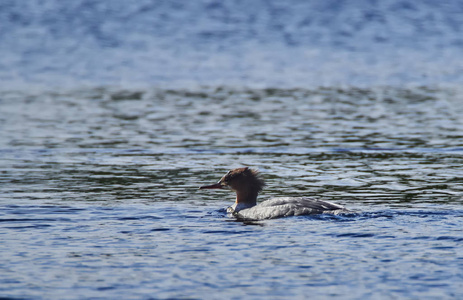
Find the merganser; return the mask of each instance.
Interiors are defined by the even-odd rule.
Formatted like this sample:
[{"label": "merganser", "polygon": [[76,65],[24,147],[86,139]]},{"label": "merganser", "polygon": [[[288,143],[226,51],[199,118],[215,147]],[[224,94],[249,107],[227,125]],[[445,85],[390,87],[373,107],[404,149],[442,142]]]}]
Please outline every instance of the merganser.
[{"label": "merganser", "polygon": [[290,216],[294,216],[316,214],[336,214],[349,211],[342,206],[328,202],[307,197],[282,197],[270,199],[257,204],[257,199],[258,193],[262,190],[265,185],[257,170],[245,167],[231,170],[216,183],[211,185],[202,186],[198,189],[230,189],[236,192],[236,202],[226,211],[238,219],[255,220],[271,219]]}]

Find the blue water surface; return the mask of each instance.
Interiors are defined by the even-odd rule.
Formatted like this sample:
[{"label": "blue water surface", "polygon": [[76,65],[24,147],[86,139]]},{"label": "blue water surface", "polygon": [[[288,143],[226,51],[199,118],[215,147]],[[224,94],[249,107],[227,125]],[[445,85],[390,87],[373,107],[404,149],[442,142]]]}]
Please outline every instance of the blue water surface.
[{"label": "blue water surface", "polygon": [[247,85],[263,87],[303,87],[343,85],[437,84],[462,82],[463,8],[461,1],[370,1],[366,0],[346,1],[212,1],[208,0],[188,1],[76,1],[38,0],[24,1],[4,0],[0,5],[0,52],[2,56],[0,71],[3,88],[16,86],[77,87],[84,85],[160,86],[233,85]]},{"label": "blue water surface", "polygon": [[[463,104],[463,1],[297,1],[177,1],[1,0],[0,11],[0,298],[17,299],[463,299],[463,186]],[[231,191],[198,191],[199,186],[215,182],[230,169],[245,166],[258,168],[267,185],[259,200],[283,196],[310,196],[346,206],[351,212],[337,216],[303,216],[255,222],[238,222],[224,213],[235,197]]]}]

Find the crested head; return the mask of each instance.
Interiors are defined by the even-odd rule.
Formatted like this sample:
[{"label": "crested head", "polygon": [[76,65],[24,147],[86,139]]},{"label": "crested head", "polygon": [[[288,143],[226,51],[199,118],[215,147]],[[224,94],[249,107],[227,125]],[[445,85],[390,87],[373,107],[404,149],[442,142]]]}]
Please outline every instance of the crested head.
[{"label": "crested head", "polygon": [[236,192],[236,204],[245,205],[243,206],[250,207],[256,205],[256,201],[258,194],[263,188],[265,184],[262,178],[260,178],[258,170],[247,168],[249,167],[244,167],[231,170],[225,175],[216,183],[211,185],[201,186],[200,189],[218,189],[229,188]]},{"label": "crested head", "polygon": [[258,193],[262,190],[265,185],[264,180],[259,176],[259,172],[257,170],[248,168],[247,166],[242,168],[238,168],[231,170],[225,175],[219,181],[222,185],[230,187],[232,189],[237,191],[245,189],[248,190],[252,190]]}]

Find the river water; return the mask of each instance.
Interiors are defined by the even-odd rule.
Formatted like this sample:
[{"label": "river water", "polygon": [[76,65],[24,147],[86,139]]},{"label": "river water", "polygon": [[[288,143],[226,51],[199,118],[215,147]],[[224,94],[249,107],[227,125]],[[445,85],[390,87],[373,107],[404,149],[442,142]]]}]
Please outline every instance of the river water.
[{"label": "river water", "polygon": [[[0,107],[0,298],[22,299],[324,299],[458,299],[463,297],[463,130],[461,30],[461,3],[448,1],[443,4],[392,1],[386,5],[355,0],[355,5],[293,1],[288,4],[258,1],[248,6],[239,1],[172,1],[166,2],[144,1],[134,4],[76,1],[65,5],[58,1],[32,1],[21,7],[14,1],[4,1],[0,15],[4,30],[0,36],[2,48]],[[344,205],[353,212],[337,216],[302,216],[255,222],[239,222],[227,216],[225,209],[235,201],[229,191],[199,191],[197,187],[217,181],[229,169],[244,166],[258,168],[267,184],[259,200],[280,196],[310,196]]]}]

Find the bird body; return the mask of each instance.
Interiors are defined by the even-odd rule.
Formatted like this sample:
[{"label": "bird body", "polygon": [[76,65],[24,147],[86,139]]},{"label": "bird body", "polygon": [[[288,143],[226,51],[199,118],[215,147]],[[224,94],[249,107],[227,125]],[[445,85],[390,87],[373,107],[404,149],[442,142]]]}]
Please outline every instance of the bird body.
[{"label": "bird body", "polygon": [[245,167],[232,170],[225,175],[215,184],[200,187],[200,189],[221,189],[228,188],[236,192],[237,197],[235,203],[227,209],[227,212],[239,219],[257,220],[270,219],[293,216],[316,214],[337,214],[348,211],[343,206],[329,202],[307,197],[282,197],[270,199],[257,204],[257,195],[265,185],[264,181],[260,178],[258,172],[255,170]]}]

